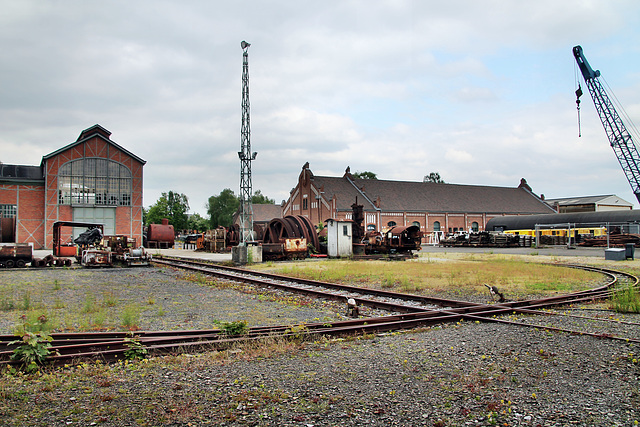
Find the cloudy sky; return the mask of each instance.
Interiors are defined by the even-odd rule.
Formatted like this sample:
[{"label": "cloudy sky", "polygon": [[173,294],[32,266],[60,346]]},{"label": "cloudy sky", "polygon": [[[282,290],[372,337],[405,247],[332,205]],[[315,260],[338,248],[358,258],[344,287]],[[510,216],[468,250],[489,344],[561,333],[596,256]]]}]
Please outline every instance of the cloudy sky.
[{"label": "cloudy sky", "polygon": [[114,141],[145,160],[144,206],[151,206],[163,192],[171,190],[188,195],[192,212],[206,214],[205,201],[228,187],[239,194],[242,75],[242,39],[252,43],[249,52],[252,150],[259,153],[253,165],[253,188],[279,202],[287,198],[305,161],[316,175],[341,176],[348,165],[355,171],[373,171],[381,179],[419,181],[430,172],[438,172],[447,183],[516,187],[523,176],[536,193],[551,198],[615,193],[637,206],[637,202],[609,144],[588,93],[582,97],[582,135],[579,139],[575,104],[576,70],[571,47],[580,44],[593,68],[599,70],[633,121],[640,123],[640,3],[635,0],[446,1],[418,0],[315,1],[289,0],[227,2],[210,0],[148,1],[48,0],[0,0],[0,161],[9,164],[39,165],[42,156],[76,140],[81,131],[97,123],[110,130]]}]

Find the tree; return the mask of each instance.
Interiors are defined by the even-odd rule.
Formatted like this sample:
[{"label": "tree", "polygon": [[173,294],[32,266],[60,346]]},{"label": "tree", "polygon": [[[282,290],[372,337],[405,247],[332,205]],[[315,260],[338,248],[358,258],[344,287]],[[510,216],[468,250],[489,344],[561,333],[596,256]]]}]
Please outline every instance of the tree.
[{"label": "tree", "polygon": [[357,172],[353,174],[352,173],[353,178],[366,179],[377,180],[377,176],[375,173],[367,171],[362,171],[364,172]]},{"label": "tree", "polygon": [[443,183],[445,183],[441,178],[439,173],[437,172],[431,172],[431,173],[423,178],[423,182]]},{"label": "tree", "polygon": [[209,215],[210,227],[215,228],[222,226],[228,227],[232,225],[233,215],[237,210],[240,203],[238,197],[234,194],[232,190],[227,188],[223,190],[218,196],[212,196],[208,199],[207,208],[207,214]]},{"label": "tree", "polygon": [[154,223],[161,223],[163,218],[167,218],[176,231],[188,228],[188,218],[187,213],[189,209],[188,197],[182,193],[170,192],[163,192],[160,198],[147,210],[145,217],[145,226]]},{"label": "tree", "polygon": [[261,190],[257,190],[252,196],[252,203],[255,204],[275,204],[275,200],[269,198],[261,193]]},{"label": "tree", "polygon": [[188,229],[195,230],[199,232],[203,232],[209,229],[209,221],[201,216],[197,213],[193,213],[195,214],[190,215],[188,219]]}]

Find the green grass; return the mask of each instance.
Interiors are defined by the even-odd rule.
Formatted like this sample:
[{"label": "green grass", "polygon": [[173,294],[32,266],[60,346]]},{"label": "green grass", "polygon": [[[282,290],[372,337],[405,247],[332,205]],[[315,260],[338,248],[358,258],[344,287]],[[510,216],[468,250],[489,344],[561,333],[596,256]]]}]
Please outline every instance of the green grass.
[{"label": "green grass", "polygon": [[640,296],[637,289],[631,286],[626,287],[621,289],[617,289],[614,293],[609,302],[611,308],[618,312],[625,313],[640,313]]},{"label": "green grass", "polygon": [[487,292],[483,284],[495,285],[511,295],[541,295],[557,292],[567,292],[586,289],[593,287],[593,283],[601,278],[600,274],[564,267],[560,267],[521,260],[500,255],[484,254],[463,256],[463,258],[453,257],[449,260],[436,262],[430,257],[423,262],[419,260],[401,262],[329,260],[316,262],[257,267],[281,274],[332,282],[338,282],[405,292],[420,293],[432,293],[442,291],[453,291],[457,293],[474,293]]}]

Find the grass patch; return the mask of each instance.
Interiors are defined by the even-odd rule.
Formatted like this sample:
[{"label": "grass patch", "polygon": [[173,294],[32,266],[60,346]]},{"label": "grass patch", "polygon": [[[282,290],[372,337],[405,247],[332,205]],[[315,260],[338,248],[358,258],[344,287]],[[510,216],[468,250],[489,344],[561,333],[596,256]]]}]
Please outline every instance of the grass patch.
[{"label": "grass patch", "polygon": [[636,288],[632,286],[626,286],[625,288],[617,289],[609,300],[609,304],[611,308],[618,312],[625,313],[640,313],[640,296]]},{"label": "grass patch", "polygon": [[459,258],[454,258],[441,262],[436,262],[430,257],[423,262],[419,260],[401,262],[329,260],[317,262],[279,265],[261,268],[281,274],[324,281],[345,283],[368,287],[422,294],[432,294],[439,291],[448,291],[458,293],[486,293],[484,284],[495,285],[512,296],[525,295],[548,294],[554,292],[567,292],[588,289],[603,276],[599,274],[581,270],[514,259],[500,255],[482,254],[474,254]]}]

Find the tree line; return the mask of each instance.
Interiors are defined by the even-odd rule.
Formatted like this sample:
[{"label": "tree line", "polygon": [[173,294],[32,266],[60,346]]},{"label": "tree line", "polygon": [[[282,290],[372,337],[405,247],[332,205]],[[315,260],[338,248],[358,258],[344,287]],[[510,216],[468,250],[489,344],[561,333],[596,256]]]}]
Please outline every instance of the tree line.
[{"label": "tree line", "polygon": [[[162,223],[162,219],[167,218],[175,230],[193,230],[201,232],[221,226],[228,227],[232,225],[233,215],[237,210],[240,204],[240,199],[232,190],[227,188],[218,195],[209,197],[206,205],[207,209],[207,218],[203,217],[197,213],[189,215],[188,212],[190,208],[188,197],[184,194],[171,191],[163,192],[157,201],[147,209],[143,208],[143,222],[145,226]],[[264,195],[258,190],[252,196],[252,204],[274,204],[275,200]]]}]

